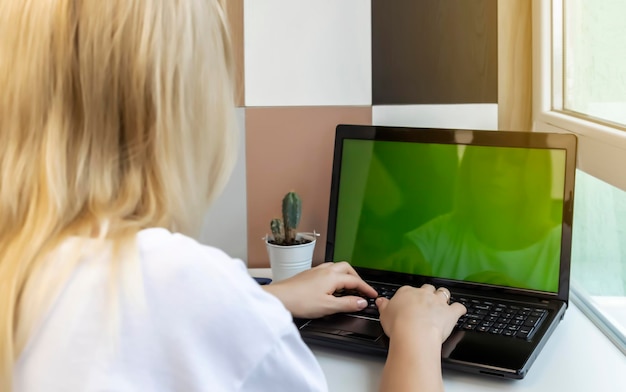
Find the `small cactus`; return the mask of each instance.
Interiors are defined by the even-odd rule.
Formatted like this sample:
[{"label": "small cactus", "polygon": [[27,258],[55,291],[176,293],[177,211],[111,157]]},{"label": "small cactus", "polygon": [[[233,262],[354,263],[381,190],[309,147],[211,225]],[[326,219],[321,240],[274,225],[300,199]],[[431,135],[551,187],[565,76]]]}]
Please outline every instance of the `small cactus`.
[{"label": "small cactus", "polygon": [[285,234],[283,222],[280,218],[275,218],[271,220],[270,226],[274,241],[277,243],[283,243],[285,239]]},{"label": "small cactus", "polygon": [[271,220],[270,225],[273,237],[274,243],[280,245],[293,245],[297,243],[296,241],[297,227],[300,221],[302,208],[302,203],[300,197],[293,191],[286,194],[282,201],[282,209],[283,219],[275,218]]},{"label": "small cactus", "polygon": [[282,208],[283,220],[285,228],[285,242],[288,244],[294,243],[296,238],[296,230],[301,218],[301,211],[302,205],[300,197],[293,191],[286,194],[282,202]]}]

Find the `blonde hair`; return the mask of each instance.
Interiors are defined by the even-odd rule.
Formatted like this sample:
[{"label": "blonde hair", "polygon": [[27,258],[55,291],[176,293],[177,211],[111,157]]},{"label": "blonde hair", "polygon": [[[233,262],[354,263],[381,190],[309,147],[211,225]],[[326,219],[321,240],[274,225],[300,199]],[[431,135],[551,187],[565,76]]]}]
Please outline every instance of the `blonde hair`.
[{"label": "blonde hair", "polygon": [[[24,346],[34,315],[40,315],[45,309],[26,309],[20,305],[30,277],[44,267],[46,253],[58,246],[67,236],[100,237],[119,242],[132,238],[141,228],[162,227],[194,236],[201,225],[201,212],[225,184],[234,158],[234,109],[232,63],[224,11],[219,0],[62,0],[40,1],[0,0],[0,215],[0,390],[11,389],[13,365]],[[42,291],[53,288],[36,287]]]}]

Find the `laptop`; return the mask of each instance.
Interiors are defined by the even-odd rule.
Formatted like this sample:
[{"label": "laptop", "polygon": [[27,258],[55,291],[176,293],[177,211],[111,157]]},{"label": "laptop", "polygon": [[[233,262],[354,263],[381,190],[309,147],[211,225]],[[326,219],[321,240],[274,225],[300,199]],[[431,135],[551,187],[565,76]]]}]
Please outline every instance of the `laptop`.
[{"label": "laptop", "polygon": [[[425,283],[449,288],[454,301],[462,302],[468,309],[442,347],[442,364],[444,368],[514,379],[524,378],[540,351],[563,317],[568,306],[575,170],[577,139],[571,134],[396,127],[341,124],[336,131],[325,260],[331,262],[346,261],[381,294],[389,297],[402,285],[420,286]],[[323,318],[294,320],[306,344],[386,356],[390,341],[382,330],[375,306],[372,302],[363,312],[328,316]]]}]

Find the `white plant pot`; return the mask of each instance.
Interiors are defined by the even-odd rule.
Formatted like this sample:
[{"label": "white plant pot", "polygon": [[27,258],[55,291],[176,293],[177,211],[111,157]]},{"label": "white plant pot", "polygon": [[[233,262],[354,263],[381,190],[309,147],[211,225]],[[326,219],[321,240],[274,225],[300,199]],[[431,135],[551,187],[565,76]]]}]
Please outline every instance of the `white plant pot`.
[{"label": "white plant pot", "polygon": [[317,234],[313,233],[298,233],[296,239],[306,238],[312,241],[304,244],[286,246],[276,245],[269,242],[273,237],[265,237],[266,248],[269,256],[272,273],[272,281],[277,282],[286,279],[311,268],[314,249],[316,241],[315,238]]}]

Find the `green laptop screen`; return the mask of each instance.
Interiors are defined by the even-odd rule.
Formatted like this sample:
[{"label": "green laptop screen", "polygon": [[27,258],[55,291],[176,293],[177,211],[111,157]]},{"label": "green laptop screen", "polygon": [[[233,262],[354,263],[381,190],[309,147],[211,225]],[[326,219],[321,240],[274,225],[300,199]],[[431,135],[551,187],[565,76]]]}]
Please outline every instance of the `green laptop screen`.
[{"label": "green laptop screen", "polygon": [[470,145],[415,143],[345,139],[343,145],[335,233],[334,261],[347,260],[354,266],[487,284],[551,292],[558,292],[562,227],[565,151],[557,149],[519,148]]}]

